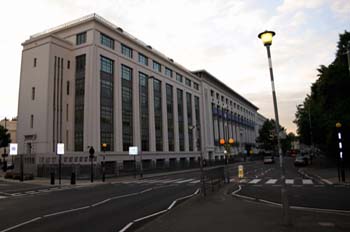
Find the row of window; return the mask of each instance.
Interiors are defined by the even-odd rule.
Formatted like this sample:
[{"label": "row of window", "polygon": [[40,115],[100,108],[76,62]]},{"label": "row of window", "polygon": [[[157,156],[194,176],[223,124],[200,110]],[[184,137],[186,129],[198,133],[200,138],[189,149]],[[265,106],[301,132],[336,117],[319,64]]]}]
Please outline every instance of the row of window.
[{"label": "row of window", "polygon": [[[114,50],[115,46],[115,43],[114,39],[102,33],[100,33],[100,43],[105,46]],[[131,59],[133,59],[133,49],[128,46],[124,44],[121,44],[121,53],[125,56]],[[82,44],[86,42],[86,32],[83,32],[76,35],[76,44],[78,45]],[[138,53],[138,62],[143,65],[148,66],[149,64],[148,60],[149,58],[145,55],[141,53]],[[162,73],[162,65],[156,61],[153,60],[152,67],[154,71]],[[169,77],[173,78],[173,70],[167,67],[165,67],[165,69],[164,74]],[[176,73],[176,80],[182,83],[183,83],[183,79],[181,74]],[[185,78],[185,84],[190,87],[192,87],[192,82],[189,78]],[[199,85],[198,83],[193,81],[193,88],[197,90],[199,90]]]},{"label": "row of window", "polygon": [[[237,104],[231,100],[230,101],[227,97],[225,100],[225,98],[222,94],[221,97],[221,102],[226,102],[226,106],[227,105],[233,106],[236,110],[237,107],[238,110],[247,114],[250,116],[254,117],[254,114],[250,111],[245,108],[237,103]],[[219,100],[220,100],[220,94],[218,93],[216,93],[216,99]],[[211,97],[215,98],[214,97],[214,90],[211,90]]]},{"label": "row of window", "polygon": [[[114,110],[113,97],[114,89],[113,85],[114,61],[101,55],[101,70],[100,75],[101,81],[100,114],[101,126],[100,130],[101,142],[108,144],[107,151],[114,150],[114,137],[113,114]],[[152,77],[153,81],[153,95],[155,130],[155,139],[156,151],[163,151],[163,117],[167,117],[168,147],[169,152],[175,150],[174,138],[175,136],[174,119],[173,86],[166,84],[166,95],[167,113],[163,116],[162,109],[162,88],[161,81]],[[122,139],[123,151],[128,151],[129,147],[133,145],[133,139],[134,135],[133,126],[133,89],[132,85],[133,79],[133,69],[123,64],[121,66],[121,75],[122,83],[121,87],[122,97]],[[141,151],[149,151],[149,95],[148,84],[150,77],[139,71],[140,116],[141,126],[140,130],[141,134]],[[184,129],[183,90],[177,88],[178,100],[179,136],[179,146],[181,152],[185,150]],[[188,127],[189,150],[193,152],[192,109],[192,95],[186,92],[186,103],[187,109]],[[200,123],[199,114],[199,97],[195,96],[194,100],[195,104],[195,117],[199,128]],[[198,132],[198,140],[196,140],[197,150],[200,150],[200,137]]]}]

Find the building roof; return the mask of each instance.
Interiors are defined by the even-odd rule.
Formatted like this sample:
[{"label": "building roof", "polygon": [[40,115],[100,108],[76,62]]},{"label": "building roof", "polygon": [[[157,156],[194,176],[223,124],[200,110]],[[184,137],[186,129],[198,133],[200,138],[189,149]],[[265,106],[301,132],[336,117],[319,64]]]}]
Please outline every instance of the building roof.
[{"label": "building roof", "polygon": [[218,79],[214,76],[204,69],[200,70],[194,71],[191,73],[197,74],[202,73],[206,74],[201,78],[204,78],[213,83],[219,86],[235,96],[242,101],[252,107],[256,110],[260,109],[252,103],[236,92],[224,83]]}]

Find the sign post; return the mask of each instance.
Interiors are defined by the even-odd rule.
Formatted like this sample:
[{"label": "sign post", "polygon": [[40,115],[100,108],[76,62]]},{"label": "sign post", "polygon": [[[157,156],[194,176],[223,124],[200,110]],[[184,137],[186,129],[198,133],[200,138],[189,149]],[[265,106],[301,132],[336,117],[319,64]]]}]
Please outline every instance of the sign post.
[{"label": "sign post", "polygon": [[136,157],[138,154],[138,147],[136,146],[130,146],[129,149],[129,155],[134,156],[134,176],[136,179],[136,171],[137,173],[136,164]]},{"label": "sign post", "polygon": [[[12,160],[13,160],[13,157],[18,155],[18,144],[16,143],[10,143],[10,156],[12,156]],[[23,165],[23,156],[21,153],[20,158],[20,181],[22,182],[24,180]],[[14,164],[14,162],[12,161],[13,166]]]},{"label": "sign post", "polygon": [[89,149],[89,155],[90,153],[89,157],[91,162],[91,172],[90,170],[91,174],[91,178],[90,179],[92,183],[94,179],[93,168],[93,163],[94,155],[95,151],[93,147],[91,146]]},{"label": "sign post", "polygon": [[64,156],[64,143],[58,143],[57,146],[57,154],[59,157],[59,185],[61,185],[61,159],[63,154]]}]

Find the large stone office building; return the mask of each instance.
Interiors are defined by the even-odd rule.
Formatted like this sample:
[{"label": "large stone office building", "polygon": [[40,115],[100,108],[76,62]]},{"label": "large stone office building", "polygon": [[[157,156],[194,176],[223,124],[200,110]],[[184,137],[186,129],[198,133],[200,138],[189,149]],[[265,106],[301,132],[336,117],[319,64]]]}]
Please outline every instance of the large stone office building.
[{"label": "large stone office building", "polygon": [[[220,138],[234,138],[239,146],[234,149],[234,153],[242,152],[248,146],[254,146],[256,137],[255,128],[258,108],[213,76],[204,70],[191,72],[156,50],[125,32],[122,28],[116,26],[97,15],[93,14],[32,36],[23,43],[18,116],[17,140],[19,144],[19,153],[33,156],[36,164],[57,164],[56,143],[65,143],[65,154],[61,162],[68,163],[88,164],[89,147],[94,146],[99,162],[104,155],[106,161],[120,168],[131,166],[134,158],[128,155],[129,146],[137,146],[142,154],[144,166],[171,165],[178,162],[197,162],[201,154],[206,160],[223,159],[223,150],[218,143]],[[101,144],[107,144],[106,152],[102,152]]]}]

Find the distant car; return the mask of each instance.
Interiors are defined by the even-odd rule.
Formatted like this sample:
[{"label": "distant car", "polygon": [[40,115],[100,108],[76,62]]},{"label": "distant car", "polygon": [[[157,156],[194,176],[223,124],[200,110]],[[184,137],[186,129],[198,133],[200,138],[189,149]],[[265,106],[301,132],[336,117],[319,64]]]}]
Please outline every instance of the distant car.
[{"label": "distant car", "polygon": [[297,166],[306,166],[308,163],[307,157],[306,159],[304,156],[299,155],[298,157],[297,155],[294,161],[294,165]]},{"label": "distant car", "polygon": [[274,163],[274,159],[273,156],[265,156],[263,161],[265,165],[266,164],[269,164]]}]

